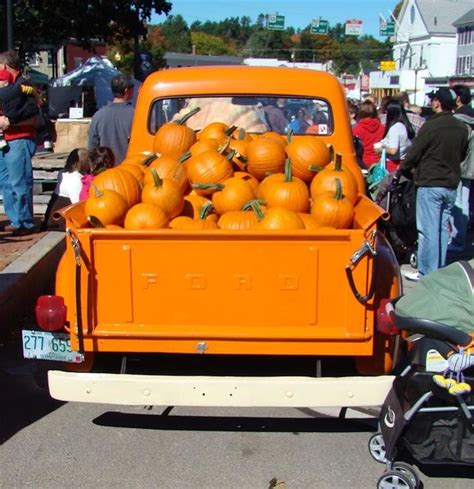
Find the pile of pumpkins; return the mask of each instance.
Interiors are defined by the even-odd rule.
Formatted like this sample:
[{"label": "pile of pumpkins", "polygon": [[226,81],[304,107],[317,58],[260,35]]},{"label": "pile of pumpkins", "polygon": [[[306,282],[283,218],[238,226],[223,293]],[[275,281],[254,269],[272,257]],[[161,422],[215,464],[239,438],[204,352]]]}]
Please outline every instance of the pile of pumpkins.
[{"label": "pile of pumpkins", "polygon": [[155,134],[152,154],[128,157],[117,167],[104,171],[94,178],[85,207],[85,212],[92,226],[110,229],[147,230],[166,228],[185,230],[225,229],[232,230],[264,229],[269,230],[314,229],[323,228],[348,229],[352,227],[354,207],[358,194],[357,182],[351,171],[343,166],[339,155],[333,156],[333,150],[316,137],[287,137],[271,132],[255,135],[247,134],[241,129],[218,122],[211,123],[196,133],[184,124],[195,112],[191,112],[181,120],[164,124]]}]

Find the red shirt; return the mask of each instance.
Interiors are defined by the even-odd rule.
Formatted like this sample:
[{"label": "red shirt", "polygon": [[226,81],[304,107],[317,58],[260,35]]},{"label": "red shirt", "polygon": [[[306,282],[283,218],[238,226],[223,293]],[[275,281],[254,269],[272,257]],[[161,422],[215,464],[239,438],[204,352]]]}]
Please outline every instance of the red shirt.
[{"label": "red shirt", "polygon": [[[11,125],[8,129],[4,131],[4,138],[6,141],[10,141],[18,139],[34,139],[36,136],[36,130],[34,126],[30,125]],[[21,73],[19,71],[14,77],[14,83],[21,83],[22,81]]]},{"label": "red shirt", "polygon": [[378,162],[380,158],[380,155],[374,151],[373,145],[382,140],[385,128],[378,118],[364,118],[359,121],[353,129],[353,135],[359,137],[363,146],[363,161],[368,168],[373,164]]}]

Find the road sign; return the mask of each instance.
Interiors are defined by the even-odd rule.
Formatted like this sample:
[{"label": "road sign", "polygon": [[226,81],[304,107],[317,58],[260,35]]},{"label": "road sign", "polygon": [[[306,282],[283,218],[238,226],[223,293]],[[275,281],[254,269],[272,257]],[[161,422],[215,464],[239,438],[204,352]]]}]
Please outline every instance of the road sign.
[{"label": "road sign", "polygon": [[362,30],[363,22],[360,20],[353,19],[351,20],[347,20],[345,24],[345,35],[352,35],[357,36],[362,34]]},{"label": "road sign", "polygon": [[323,34],[323,35],[328,33],[328,21],[320,18],[316,18],[312,20],[311,29],[311,33],[314,34]]},{"label": "road sign", "polygon": [[380,70],[383,71],[392,71],[396,70],[396,63],[397,62],[388,60],[386,61],[381,61],[380,64]]},{"label": "road sign", "polygon": [[394,36],[395,34],[395,22],[385,22],[381,21],[380,23],[380,27],[379,32],[380,36]]},{"label": "road sign", "polygon": [[267,28],[271,30],[284,30],[285,18],[285,16],[276,14],[269,14],[267,18]]}]

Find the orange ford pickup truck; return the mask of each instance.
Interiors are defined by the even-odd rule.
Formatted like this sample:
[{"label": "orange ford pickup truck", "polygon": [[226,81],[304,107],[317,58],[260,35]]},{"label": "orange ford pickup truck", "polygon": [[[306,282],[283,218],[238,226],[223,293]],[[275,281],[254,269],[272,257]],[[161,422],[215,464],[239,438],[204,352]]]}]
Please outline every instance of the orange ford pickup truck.
[{"label": "orange ford pickup truck", "polygon": [[[126,160],[141,159],[154,152],[155,135],[161,126],[199,108],[185,123],[196,134],[213,121],[243,129],[250,141],[269,131],[307,141],[314,137],[330,146],[354,176],[358,186],[351,229],[320,228],[272,231],[255,228],[239,231],[220,229],[187,230],[183,229],[129,230],[118,227],[92,227],[81,202],[62,211],[67,227],[67,246],[57,271],[55,296],[40,297],[36,309],[38,323],[56,331],[23,331],[24,356],[58,360],[58,368],[48,372],[50,394],[60,400],[136,405],[241,406],[380,406],[392,382],[391,372],[399,338],[387,336],[376,329],[381,300],[401,295],[400,271],[392,249],[378,229],[385,212],[365,196],[364,179],[357,164],[343,89],[334,76],[322,72],[289,68],[232,67],[171,69],[150,74],[140,91]],[[161,371],[159,366],[171,358],[173,365],[198,357],[202,359],[230,359],[234,366],[245,365],[256,359],[278,365],[278,375],[263,375],[257,370],[240,375],[227,375],[218,371],[210,375]],[[314,361],[314,373],[297,377],[284,367],[299,357]],[[131,374],[126,360],[133,357],[153,358],[156,370]],[[353,362],[352,374],[326,369],[326,361]],[[118,370],[101,369],[99,358],[115,356],[122,359]]]}]

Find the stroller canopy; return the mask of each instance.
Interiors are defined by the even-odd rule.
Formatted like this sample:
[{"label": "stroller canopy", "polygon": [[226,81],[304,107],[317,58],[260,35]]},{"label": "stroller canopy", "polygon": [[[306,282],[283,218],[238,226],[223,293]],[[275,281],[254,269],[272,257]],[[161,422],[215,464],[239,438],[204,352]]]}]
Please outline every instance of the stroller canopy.
[{"label": "stroller canopy", "polygon": [[414,288],[397,302],[395,307],[397,314],[402,316],[435,321],[460,329],[468,333],[474,332],[474,259],[469,262],[464,261],[453,263],[426,276],[416,284]]}]

